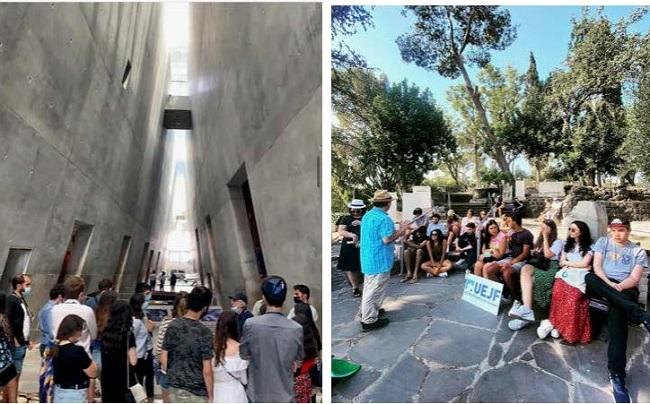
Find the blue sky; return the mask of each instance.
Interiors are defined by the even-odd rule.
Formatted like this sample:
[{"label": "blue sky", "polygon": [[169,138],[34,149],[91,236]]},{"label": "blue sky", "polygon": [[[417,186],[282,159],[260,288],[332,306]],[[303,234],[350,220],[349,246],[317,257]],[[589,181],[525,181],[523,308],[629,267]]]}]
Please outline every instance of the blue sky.
[{"label": "blue sky", "polygon": [[[517,38],[511,46],[501,52],[492,52],[492,64],[502,68],[511,65],[522,74],[528,68],[529,52],[534,51],[540,78],[546,78],[549,72],[557,68],[562,68],[566,57],[571,30],[571,18],[580,16],[582,8],[577,6],[508,6],[513,24],[517,25]],[[462,82],[461,78],[455,81],[442,77],[435,72],[430,72],[411,64],[403,62],[395,41],[398,36],[410,31],[411,16],[405,17],[401,15],[402,7],[392,6],[377,6],[371,10],[375,27],[344,39],[348,45],[366,58],[368,65],[384,72],[392,82],[399,81],[405,78],[423,88],[427,87],[431,90],[438,105],[450,112],[451,108],[446,100],[446,90],[451,85]],[[634,7],[621,7],[611,6],[604,9],[606,15],[613,21],[630,14]],[[650,15],[632,27],[638,31],[647,32],[650,28]],[[471,77],[476,78],[476,70],[471,70]]]}]

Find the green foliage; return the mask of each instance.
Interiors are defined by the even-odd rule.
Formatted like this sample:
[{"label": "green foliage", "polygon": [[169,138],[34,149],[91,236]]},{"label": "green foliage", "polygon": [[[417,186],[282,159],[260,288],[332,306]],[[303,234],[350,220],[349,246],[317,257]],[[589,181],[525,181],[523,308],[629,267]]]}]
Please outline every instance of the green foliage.
[{"label": "green foliage", "polygon": [[[364,6],[332,6],[331,11],[331,35],[332,43],[337,38],[344,36],[350,36],[356,34],[361,27],[364,31],[373,26],[372,16]],[[337,46],[332,46],[331,54],[332,66],[338,69],[356,67],[366,67],[366,61],[362,56],[355,52],[341,39]]]},{"label": "green foliage", "polygon": [[505,173],[496,168],[486,167],[480,171],[480,175],[483,181],[488,184],[500,185],[501,181],[509,181],[510,177],[508,173]]},{"label": "green foliage", "polygon": [[[411,186],[420,184],[425,173],[438,167],[444,155],[455,151],[456,143],[440,109],[436,105],[429,90],[421,91],[417,86],[411,85],[405,80],[399,83],[390,83],[384,75],[378,77],[369,70],[351,69],[339,73],[340,82],[345,84],[342,90],[333,92],[333,101],[337,124],[332,130],[332,170],[342,188],[359,190],[382,188],[402,192]],[[340,193],[335,197],[343,198],[344,194]]]},{"label": "green foliage", "polygon": [[497,6],[406,6],[403,14],[412,13],[417,20],[413,27],[413,32],[398,37],[397,41],[403,60],[408,63],[413,63],[430,71],[437,71],[441,76],[455,79],[461,74],[465,63],[485,67],[490,61],[490,51],[506,49],[516,38],[516,30],[511,24],[510,16],[508,10],[499,10]]},{"label": "green foliage", "polygon": [[516,30],[511,24],[509,12],[494,6],[407,6],[402,14],[412,13],[416,19],[411,32],[397,38],[397,43],[403,60],[452,79],[462,76],[465,85],[457,89],[468,97],[459,96],[459,101],[467,112],[467,132],[471,133],[485,145],[490,145],[486,150],[504,172],[509,173],[507,153],[495,132],[501,130],[498,123],[494,126],[485,110],[481,92],[474,85],[467,71],[468,66],[486,67],[490,64],[490,51],[506,49],[516,38]]},{"label": "green foliage", "polygon": [[639,41],[637,36],[628,34],[629,20],[622,20],[613,25],[600,11],[593,17],[587,9],[580,18],[574,21],[567,61],[568,71],[554,71],[549,80],[549,91],[548,100],[553,107],[552,118],[557,122],[561,122],[561,132],[565,141],[559,154],[564,172],[582,180],[586,184],[593,184],[604,175],[614,175],[619,171],[623,162],[619,150],[623,145],[626,135],[626,122],[622,99],[623,86],[636,66]]}]

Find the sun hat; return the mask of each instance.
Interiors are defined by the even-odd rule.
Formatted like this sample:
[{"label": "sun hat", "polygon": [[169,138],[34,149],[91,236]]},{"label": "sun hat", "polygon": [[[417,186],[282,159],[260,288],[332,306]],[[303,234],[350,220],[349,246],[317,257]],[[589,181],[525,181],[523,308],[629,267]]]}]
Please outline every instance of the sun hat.
[{"label": "sun hat", "polygon": [[366,207],[366,206],[362,200],[358,199],[354,199],[348,204],[348,208],[353,209],[362,209]]},{"label": "sun hat", "polygon": [[394,198],[385,190],[377,190],[374,194],[373,198],[370,200],[373,202],[388,202],[393,200]]}]

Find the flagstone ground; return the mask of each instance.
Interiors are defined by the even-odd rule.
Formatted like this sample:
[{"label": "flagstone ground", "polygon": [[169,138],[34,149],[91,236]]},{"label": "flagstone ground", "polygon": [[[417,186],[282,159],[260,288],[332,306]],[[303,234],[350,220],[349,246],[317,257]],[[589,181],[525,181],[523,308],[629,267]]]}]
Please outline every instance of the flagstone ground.
[{"label": "flagstone ground", "polygon": [[[508,317],[504,308],[497,317],[461,300],[465,273],[453,273],[447,278],[425,278],[414,284],[401,284],[398,277],[391,278],[384,306],[391,323],[385,328],[369,332],[361,332],[359,312],[360,299],[353,297],[343,275],[332,265],[332,354],[363,364],[361,370],[355,375],[332,386],[332,402],[611,402],[606,355],[606,330],[588,345],[569,346],[551,338],[540,340],[536,334],[536,325],[514,333],[507,328]],[[628,346],[628,386],[633,402],[650,402],[650,338],[643,327],[630,327]]]}]

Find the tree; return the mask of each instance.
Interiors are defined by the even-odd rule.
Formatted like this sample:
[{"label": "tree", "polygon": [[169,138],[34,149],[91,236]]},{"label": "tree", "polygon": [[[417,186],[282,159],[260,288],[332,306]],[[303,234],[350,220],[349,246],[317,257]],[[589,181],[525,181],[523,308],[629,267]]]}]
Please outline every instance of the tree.
[{"label": "tree", "polygon": [[[404,13],[412,12],[416,19],[412,32],[398,37],[397,41],[403,60],[452,79],[462,76],[466,91],[470,98],[477,117],[478,133],[484,144],[496,145],[498,140],[495,134],[482,101],[480,92],[474,85],[467,71],[467,67],[473,65],[484,67],[490,62],[490,51],[506,49],[516,38],[516,30],[511,24],[510,16],[508,10],[500,10],[495,6],[406,6]],[[487,151],[514,184],[505,151],[502,147],[492,147]]]},{"label": "tree", "polygon": [[[353,35],[358,32],[360,26],[364,31],[373,26],[372,16],[364,6],[332,6],[331,11],[331,38],[333,43],[336,38]],[[331,57],[333,69],[345,69],[353,67],[367,67],[365,59],[360,55],[354,51],[341,39],[337,47],[332,46]]]},{"label": "tree", "polygon": [[339,94],[334,104],[338,126],[333,130],[332,149],[340,151],[342,159],[363,178],[366,185],[375,188],[393,189],[399,193],[403,192],[409,187],[420,183],[425,173],[436,168],[445,153],[455,150],[455,141],[441,111],[436,105],[429,90],[421,91],[417,86],[411,85],[405,80],[399,83],[390,83],[385,76],[378,77],[369,70],[353,69],[342,73],[342,78],[351,84],[349,92]]},{"label": "tree", "polygon": [[[523,97],[522,80],[514,68],[508,67],[503,71],[489,64],[479,72],[477,90],[481,95],[481,101],[485,108],[485,113],[492,125],[493,141],[488,141],[480,135],[481,126],[480,118],[476,112],[470,96],[463,85],[453,86],[448,90],[447,96],[452,106],[459,114],[463,122],[466,132],[475,139],[474,145],[479,152],[494,156],[492,150],[496,148],[501,149],[508,168],[521,151],[519,135],[519,129],[516,125],[520,106]],[[477,173],[481,172],[479,164],[475,163]],[[481,177],[477,182],[487,181]],[[510,172],[503,171],[507,176]]]},{"label": "tree", "polygon": [[638,43],[637,37],[628,35],[627,28],[633,19],[619,21],[615,26],[599,11],[596,16],[591,16],[586,8],[580,19],[574,20],[567,61],[568,71],[554,71],[549,80],[549,99],[553,108],[554,118],[561,122],[561,132],[566,142],[559,156],[563,170],[581,179],[582,183],[591,185],[601,182],[602,175],[613,175],[617,173],[623,161],[619,152],[625,138],[625,113],[622,100],[623,85],[635,66]]},{"label": "tree", "polygon": [[524,90],[522,105],[513,125],[516,129],[515,136],[508,141],[509,146],[514,150],[525,155],[530,162],[534,165],[538,182],[542,180],[544,170],[551,156],[561,150],[563,142],[560,123],[551,119],[550,105],[546,97],[547,89],[545,83],[540,80],[534,55],[531,51],[529,59],[529,67],[523,78]]},{"label": "tree", "polygon": [[625,157],[626,165],[622,175],[625,180],[632,185],[634,185],[634,177],[632,173],[636,173],[638,169],[646,178],[650,178],[650,148],[647,147],[650,143],[650,108],[650,65],[642,73],[638,87],[635,92],[635,99],[627,114],[629,131],[621,149]]}]

